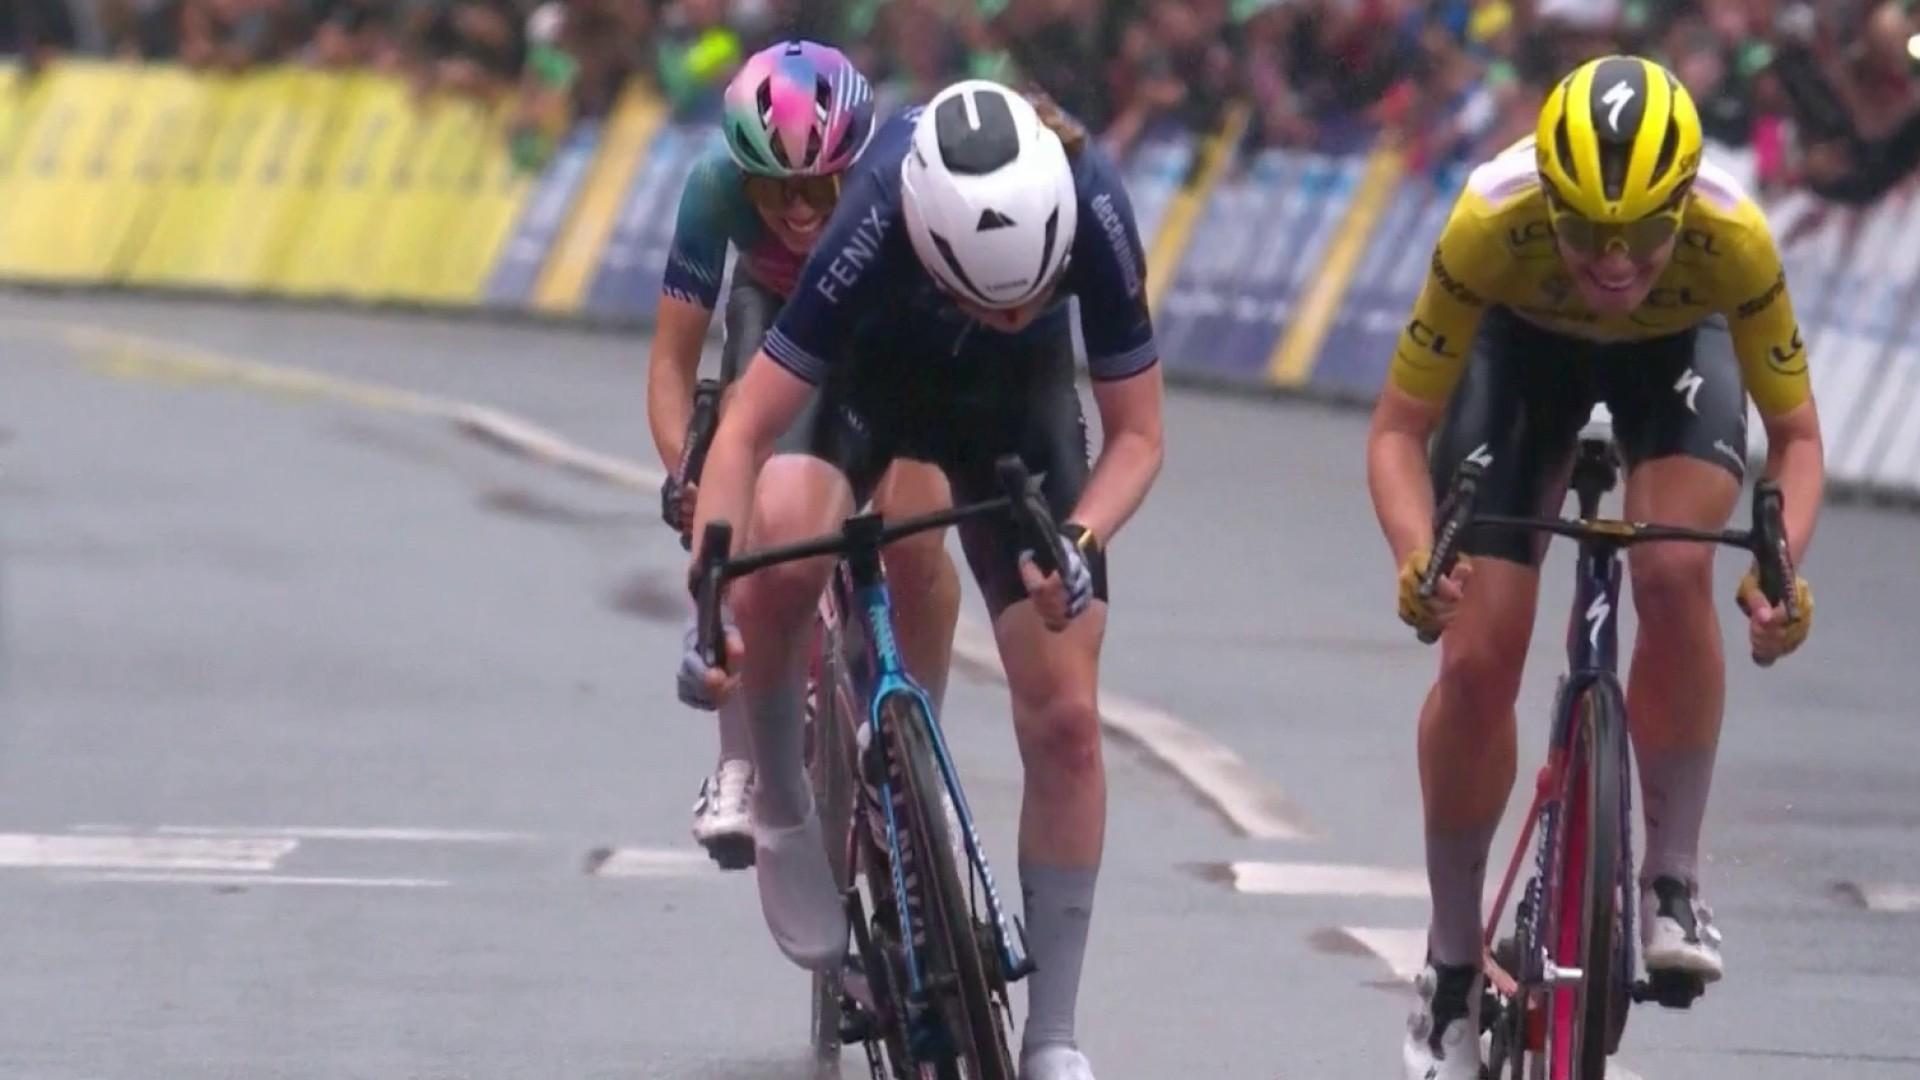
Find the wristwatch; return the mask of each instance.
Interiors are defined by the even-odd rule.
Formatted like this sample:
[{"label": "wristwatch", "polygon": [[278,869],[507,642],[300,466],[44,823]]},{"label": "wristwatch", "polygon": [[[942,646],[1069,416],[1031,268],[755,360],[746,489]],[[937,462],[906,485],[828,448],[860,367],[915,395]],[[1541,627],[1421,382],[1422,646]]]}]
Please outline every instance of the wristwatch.
[{"label": "wristwatch", "polygon": [[1098,537],[1086,526],[1076,522],[1067,522],[1060,527],[1060,531],[1080,552],[1083,558],[1091,560],[1103,552]]}]

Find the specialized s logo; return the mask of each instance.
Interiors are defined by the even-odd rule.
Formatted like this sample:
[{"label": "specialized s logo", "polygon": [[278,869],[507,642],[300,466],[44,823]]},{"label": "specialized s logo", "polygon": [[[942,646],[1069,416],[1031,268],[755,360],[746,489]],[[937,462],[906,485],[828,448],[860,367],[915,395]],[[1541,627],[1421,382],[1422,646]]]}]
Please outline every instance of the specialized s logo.
[{"label": "specialized s logo", "polygon": [[1674,391],[1684,395],[1686,405],[1690,412],[1698,415],[1696,400],[1698,392],[1704,384],[1704,377],[1696,372],[1693,368],[1689,367],[1674,385]]},{"label": "specialized s logo", "polygon": [[1622,111],[1636,95],[1634,90],[1623,80],[1613,85],[1602,98],[1602,103],[1611,107],[1608,118],[1609,125],[1616,134],[1620,133],[1620,120]]},{"label": "specialized s logo", "polygon": [[1750,318],[1767,310],[1785,291],[1787,285],[1783,269],[1773,283],[1764,293],[1739,305],[1735,312],[1739,318]]},{"label": "specialized s logo", "polygon": [[1775,345],[1770,349],[1768,360],[1771,367],[1777,372],[1784,375],[1798,375],[1804,373],[1808,367],[1804,342],[1801,329],[1796,325],[1789,343],[1785,346]]},{"label": "specialized s logo", "polygon": [[1443,358],[1457,360],[1462,356],[1458,351],[1450,351],[1448,339],[1417,317],[1409,321],[1406,330],[1408,337],[1421,347]]},{"label": "specialized s logo", "polygon": [[1138,297],[1142,290],[1142,278],[1138,260],[1128,237],[1126,225],[1115,208],[1111,194],[1104,193],[1091,200],[1091,207],[1107,238],[1121,271],[1124,286],[1129,297]]},{"label": "specialized s logo", "polygon": [[1596,650],[1600,647],[1599,638],[1602,629],[1611,613],[1611,607],[1604,596],[1596,596],[1585,613],[1585,620],[1590,624],[1589,643]]},{"label": "specialized s logo", "polygon": [[877,255],[890,227],[891,220],[878,204],[866,208],[862,219],[851,236],[815,282],[816,291],[831,304],[839,305],[842,288],[852,286]]},{"label": "specialized s logo", "polygon": [[1452,275],[1445,265],[1438,247],[1436,247],[1431,258],[1431,271],[1433,278],[1450,297],[1463,304],[1477,307],[1485,304],[1480,296]]}]

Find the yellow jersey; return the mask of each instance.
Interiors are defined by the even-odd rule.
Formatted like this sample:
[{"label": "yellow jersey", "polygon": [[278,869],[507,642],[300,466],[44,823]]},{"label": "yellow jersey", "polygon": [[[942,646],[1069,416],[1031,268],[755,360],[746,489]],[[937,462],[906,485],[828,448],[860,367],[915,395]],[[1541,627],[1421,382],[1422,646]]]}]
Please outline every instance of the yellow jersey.
[{"label": "yellow jersey", "polygon": [[1801,405],[1811,397],[1805,345],[1793,311],[1779,255],[1762,212],[1725,170],[1703,161],[1686,206],[1675,252],[1642,305],[1626,315],[1600,316],[1585,305],[1557,250],[1536,168],[1533,140],[1528,138],[1478,167],[1470,176],[1444,228],[1411,318],[1400,336],[1389,377],[1394,387],[1435,404],[1446,401],[1462,376],[1480,320],[1489,305],[1498,305],[1547,330],[1601,343],[1643,341],[1680,333],[1717,314],[1726,317],[1749,394],[1763,415],[1778,415]]}]

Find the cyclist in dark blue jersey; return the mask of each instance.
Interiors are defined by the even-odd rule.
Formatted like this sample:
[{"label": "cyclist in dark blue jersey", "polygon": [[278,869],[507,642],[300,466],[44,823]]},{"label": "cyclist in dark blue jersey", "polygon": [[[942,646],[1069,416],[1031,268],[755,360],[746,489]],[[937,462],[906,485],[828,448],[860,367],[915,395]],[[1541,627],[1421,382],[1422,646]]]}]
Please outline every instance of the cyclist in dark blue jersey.
[{"label": "cyclist in dark blue jersey", "polygon": [[[726,90],[723,143],[695,165],[683,190],[659,304],[649,373],[648,408],[651,432],[670,476],[662,502],[666,518],[678,529],[690,518],[698,483],[681,486],[672,475],[682,458],[702,348],[726,275],[729,247],[737,254],[726,302],[720,381],[731,385],[745,359],[755,354],[839,198],[842,176],[868,144],[874,129],[872,93],[865,78],[841,52],[813,41],[778,42],[750,58]],[[937,537],[900,544],[886,553],[887,569],[901,600],[901,638],[906,654],[936,694],[942,685],[959,603],[958,574]],[[752,764],[743,705],[736,701],[719,710],[720,758],[695,799],[693,835],[723,868],[743,868],[754,858],[751,818]],[[887,513],[909,515],[947,506],[947,482],[935,467],[902,462],[881,484],[874,501]]]},{"label": "cyclist in dark blue jersey", "polygon": [[[1105,825],[1105,784],[1095,700],[1107,585],[1105,547],[1143,501],[1162,462],[1161,373],[1144,291],[1145,259],[1129,201],[1113,164],[1064,113],[988,81],[966,81],[886,122],[848,176],[844,192],[790,299],[736,387],[708,460],[696,513],[696,534],[712,518],[748,523],[743,543],[758,548],[828,531],[862,499],[893,460],[929,461],[945,473],[959,502],[992,495],[996,457],[1015,451],[1038,476],[1062,530],[1061,575],[1041,575],[1009,524],[987,519],[961,529],[964,549],[987,602],[1011,689],[1015,728],[1026,771],[1020,831],[1020,870],[1033,960],[1022,1060],[1022,1080],[1092,1080],[1074,1034],[1074,1011]],[[795,962],[820,969],[841,962],[847,933],[802,767],[800,729],[805,630],[830,567],[817,561],[746,577],[733,588],[737,685],[687,654],[680,675],[716,694],[741,693],[754,731],[759,882],[770,930]],[[1104,437],[1092,467],[1076,386],[1068,297],[1076,298]]]}]

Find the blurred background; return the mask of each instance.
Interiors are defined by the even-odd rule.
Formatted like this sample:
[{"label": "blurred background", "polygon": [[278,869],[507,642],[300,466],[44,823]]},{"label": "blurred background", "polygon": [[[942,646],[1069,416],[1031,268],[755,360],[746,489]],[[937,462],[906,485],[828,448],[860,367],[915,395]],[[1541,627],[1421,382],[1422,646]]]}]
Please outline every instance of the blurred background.
[{"label": "blurred background", "polygon": [[1868,201],[1902,178],[1920,152],[1908,149],[1920,58],[1920,19],[1900,0],[1278,0],[244,0],[12,0],[0,13],[0,49],[36,69],[73,55],[177,62],[202,70],[238,71],[278,62],[394,73],[418,87],[513,103],[516,118],[604,116],[625,81],[640,79],[663,95],[680,119],[712,113],[718,93],[744,56],[781,36],[814,36],[848,48],[893,105],[923,98],[948,80],[973,75],[1041,86],[1099,131],[1117,155],[1163,124],[1211,132],[1235,101],[1252,108],[1247,144],[1335,148],[1384,129],[1405,140],[1419,164],[1441,169],[1474,159],[1528,131],[1541,91],[1578,61],[1613,49],[1646,53],[1673,67],[1701,102],[1708,131],[1721,145],[1751,152],[1753,180],[1768,192],[1797,184],[1846,201]]}]

